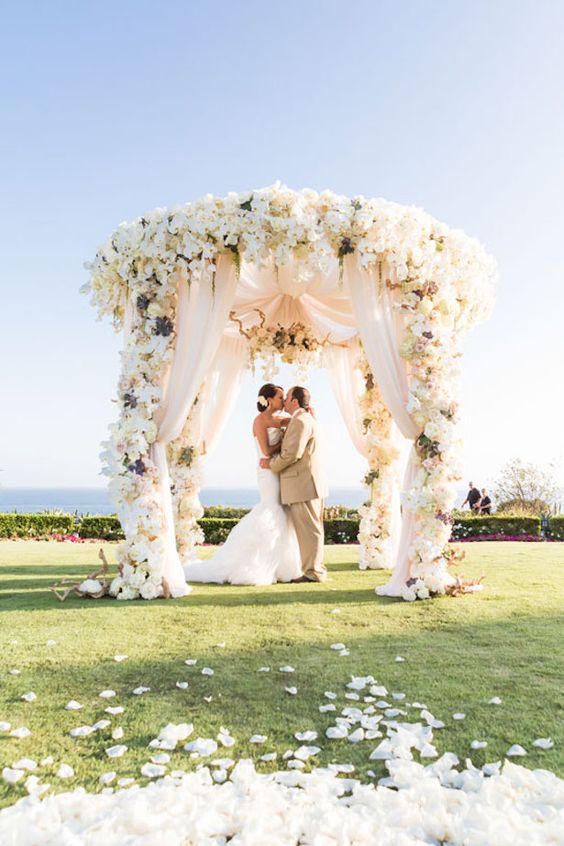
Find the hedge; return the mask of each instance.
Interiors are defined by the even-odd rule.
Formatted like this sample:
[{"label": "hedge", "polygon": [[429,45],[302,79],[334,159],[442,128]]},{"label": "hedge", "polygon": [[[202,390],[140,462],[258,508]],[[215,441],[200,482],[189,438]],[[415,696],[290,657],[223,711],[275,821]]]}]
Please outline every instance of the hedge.
[{"label": "hedge", "polygon": [[[123,539],[123,534],[118,518],[114,515],[76,517],[69,515],[0,513],[0,537],[47,537],[53,534],[69,534],[76,532],[83,538],[92,538],[111,541]],[[540,536],[540,518],[501,515],[455,517],[452,529],[452,540],[491,535],[518,536]],[[204,533],[206,543],[215,544],[224,542],[232,528],[239,522],[240,517],[247,513],[247,509],[227,509],[214,507],[205,510],[205,516],[199,521]],[[359,518],[353,515],[336,519],[325,519],[325,540],[327,544],[356,543],[359,527]],[[558,540],[564,540],[564,516],[551,517],[549,536]]]},{"label": "hedge", "polygon": [[35,514],[5,513],[0,515],[0,537],[40,537],[52,534],[69,534],[75,531],[74,515]]},{"label": "hedge", "polygon": [[540,517],[530,517],[499,515],[481,515],[461,518],[455,518],[452,529],[452,539],[464,538],[481,535],[531,535],[536,536],[540,535]]},{"label": "hedge", "polygon": [[564,540],[564,516],[560,515],[555,517],[550,518],[549,523],[549,536],[556,539],[560,540]]}]

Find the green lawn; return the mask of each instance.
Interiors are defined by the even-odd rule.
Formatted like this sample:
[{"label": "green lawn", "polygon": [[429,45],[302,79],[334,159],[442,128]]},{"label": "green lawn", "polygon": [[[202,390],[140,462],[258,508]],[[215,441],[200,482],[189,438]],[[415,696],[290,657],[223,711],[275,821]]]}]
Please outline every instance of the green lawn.
[{"label": "green lawn", "polygon": [[[352,675],[372,675],[390,691],[406,692],[406,701],[422,701],[447,727],[434,733],[439,752],[452,751],[478,765],[499,759],[512,743],[520,743],[530,754],[519,762],[564,774],[564,738],[561,725],[563,664],[562,628],[564,544],[488,543],[466,544],[465,575],[487,574],[483,594],[413,603],[376,597],[373,589],[388,578],[383,572],[360,572],[356,567],[357,547],[326,547],[331,580],[322,585],[278,585],[266,588],[199,586],[184,600],[122,603],[109,599],[94,601],[71,598],[61,605],[47,589],[53,579],[85,575],[96,567],[98,546],[25,541],[0,542],[0,600],[1,622],[0,721],[31,728],[32,735],[22,740],[0,736],[0,764],[6,766],[25,756],[38,760],[53,754],[56,764],[36,772],[59,791],[80,784],[97,791],[99,774],[115,769],[119,776],[139,776],[139,767],[149,759],[148,743],[167,722],[193,722],[194,737],[214,737],[223,725],[238,739],[234,749],[219,749],[215,757],[256,758],[270,750],[280,753],[276,764],[259,764],[261,772],[284,767],[280,756],[287,748],[297,748],[294,731],[317,729],[322,750],[314,763],[354,763],[361,778],[371,768],[383,776],[384,766],[367,760],[378,740],[355,744],[324,739],[325,728],[332,723],[332,715],[318,712],[326,690],[337,691],[339,710],[347,704],[344,686]],[[112,727],[123,726],[124,740],[112,741],[111,727],[87,738],[72,739],[68,729],[103,719],[105,706],[125,705],[125,713],[112,718]],[[189,769],[197,765],[180,746],[172,755],[170,768]],[[9,786],[0,781],[0,803],[9,804],[26,791],[19,785]],[[103,750],[117,742],[127,744],[129,752],[112,762]],[[60,762],[72,764],[77,775],[64,782],[53,775]],[[556,744],[550,752],[532,748],[534,738],[551,736]],[[328,647],[340,640],[350,649],[349,657],[341,657]],[[118,692],[115,700],[101,700],[97,693],[110,687]],[[247,743],[253,733],[269,735],[261,747]],[[472,739],[488,740],[488,748],[470,753]],[[70,698],[85,705],[79,712],[63,710]],[[130,694],[138,684],[152,689],[141,697]],[[28,704],[19,697],[34,690],[38,700]],[[503,699],[501,707],[486,704],[495,694]],[[462,710],[467,716],[463,722],[453,721],[452,714]],[[299,687],[296,697],[284,692],[287,685]],[[213,667],[214,676],[200,675],[203,666]],[[278,668],[290,664],[294,674],[282,674]],[[176,681],[189,681],[188,690],[177,689]],[[116,663],[114,654],[127,654],[127,661]],[[103,544],[113,562],[113,545]],[[183,662],[196,657],[196,667]]]}]

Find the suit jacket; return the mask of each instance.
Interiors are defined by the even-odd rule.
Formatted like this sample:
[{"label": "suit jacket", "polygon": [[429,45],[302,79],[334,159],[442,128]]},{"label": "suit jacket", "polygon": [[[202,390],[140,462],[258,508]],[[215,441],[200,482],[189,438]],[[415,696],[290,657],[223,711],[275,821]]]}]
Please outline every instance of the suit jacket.
[{"label": "suit jacket", "polygon": [[325,498],[328,494],[322,458],[320,453],[316,421],[310,413],[300,408],[295,414],[289,424],[282,442],[281,452],[272,458],[270,466],[273,471],[280,474],[281,502],[286,505]]}]

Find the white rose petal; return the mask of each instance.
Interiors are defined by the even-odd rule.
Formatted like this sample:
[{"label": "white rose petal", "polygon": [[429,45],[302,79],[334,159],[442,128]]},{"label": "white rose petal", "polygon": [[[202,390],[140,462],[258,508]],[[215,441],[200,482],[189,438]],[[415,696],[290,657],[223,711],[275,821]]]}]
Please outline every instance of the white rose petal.
[{"label": "white rose petal", "polygon": [[281,668],[280,666],[279,671],[285,673],[291,673],[296,672],[294,668],[288,665],[282,667]]},{"label": "white rose petal", "polygon": [[261,735],[255,734],[250,737],[249,742],[255,744],[260,744],[265,742],[268,738],[268,736]]},{"label": "white rose petal", "polygon": [[119,740],[123,738],[124,734],[124,729],[121,727],[116,727],[112,732],[112,739],[115,740]]},{"label": "white rose petal", "polygon": [[40,765],[43,767],[51,766],[54,762],[54,760],[53,756],[47,756],[47,757],[41,760]]},{"label": "white rose petal", "polygon": [[127,655],[123,655],[119,654],[114,656],[114,660],[117,662],[122,662],[126,660],[128,656]]},{"label": "white rose petal", "polygon": [[335,643],[331,644],[330,648],[333,650],[340,651],[346,648],[345,644],[338,642],[340,643]]},{"label": "white rose petal", "polygon": [[398,656],[395,657],[395,662],[405,662],[406,659],[403,657],[398,655]]},{"label": "white rose petal", "polygon": [[488,745],[486,741],[473,740],[471,743],[471,748],[475,750],[481,749],[487,747],[487,744]]},{"label": "white rose petal", "polygon": [[162,776],[166,773],[166,768],[167,767],[151,763],[147,763],[142,766],[140,771],[142,775],[146,777],[151,778]]},{"label": "white rose petal", "polygon": [[264,666],[259,668],[258,672],[270,672],[270,667],[268,667]]},{"label": "white rose petal", "polygon": [[167,753],[159,753],[151,757],[152,763],[161,765],[170,763],[170,755]]},{"label": "white rose petal", "polygon": [[11,723],[4,721],[0,721],[0,731],[5,732],[3,731],[8,731],[11,727]]},{"label": "white rose petal", "polygon": [[466,715],[463,713],[456,713],[452,715],[454,720],[461,721],[459,720],[464,720]]},{"label": "white rose petal", "polygon": [[184,749],[189,752],[193,753],[198,756],[206,757],[215,753],[218,748],[217,742],[212,739],[204,738],[197,738],[197,739],[186,744],[185,743]]},{"label": "white rose petal", "polygon": [[271,762],[275,761],[277,757],[277,753],[275,752],[270,752],[272,753],[267,753],[261,756],[260,756],[259,760],[265,762]]},{"label": "white rose petal", "polygon": [[202,675],[210,676],[214,675],[214,670],[208,667],[204,667],[201,672]]},{"label": "white rose petal", "polygon": [[92,726],[92,730],[95,731],[101,730],[111,725],[111,721],[106,719],[103,719],[98,721]]},{"label": "white rose petal", "polygon": [[539,748],[547,750],[554,747],[554,742],[549,738],[539,738],[534,740],[532,745]]},{"label": "white rose petal", "polygon": [[197,659],[186,659],[184,663],[189,666],[193,666],[196,665],[197,661]]},{"label": "white rose petal", "polygon": [[26,727],[20,727],[15,729],[10,732],[10,736],[20,739],[26,738],[31,735],[31,731]]},{"label": "white rose petal", "polygon": [[331,726],[326,730],[325,735],[328,739],[345,739],[348,735],[348,730],[343,726]]},{"label": "white rose petal", "polygon": [[488,702],[488,704],[497,705],[503,704],[502,703],[502,701],[500,697],[496,696],[491,698]]},{"label": "white rose petal", "polygon": [[29,770],[35,770],[37,767],[37,762],[32,759],[27,758],[23,758],[12,764],[12,769]]},{"label": "white rose petal", "polygon": [[184,681],[177,681],[176,683],[176,687],[184,690],[188,688],[189,686],[188,682]]},{"label": "white rose petal", "polygon": [[14,676],[22,674],[20,673],[22,672],[18,669],[14,668],[9,670],[10,675],[14,675]]},{"label": "white rose petal", "polygon": [[32,702],[36,700],[37,699],[37,695],[33,692],[27,692],[21,696],[21,699],[27,702]]},{"label": "white rose petal", "polygon": [[510,748],[506,753],[506,757],[517,757],[526,756],[527,754],[526,750],[518,744],[513,744]]},{"label": "white rose petal", "polygon": [[110,784],[116,777],[117,773],[112,771],[101,774],[99,778],[99,782],[104,785]]},{"label": "white rose petal", "polygon": [[72,778],[75,773],[73,767],[63,762],[59,767],[56,773],[56,776],[63,779]]},{"label": "white rose petal", "polygon": [[121,757],[127,751],[128,747],[124,745],[116,745],[111,747],[110,747],[105,750],[108,757],[113,758]]},{"label": "white rose petal", "polygon": [[317,739],[318,735],[317,731],[311,730],[307,730],[302,732],[296,732],[294,735],[295,739],[301,742],[307,742],[305,743],[311,742]]},{"label": "white rose petal", "polygon": [[140,686],[136,688],[131,692],[135,695],[141,695],[145,693],[150,691],[151,689],[150,687]]},{"label": "white rose petal", "polygon": [[93,733],[94,730],[92,726],[86,725],[82,726],[76,727],[69,731],[69,735],[72,737],[78,737],[87,736]]},{"label": "white rose petal", "polygon": [[132,785],[135,783],[135,779],[132,777],[125,777],[118,780],[117,785],[120,787],[127,787]]},{"label": "white rose petal", "polygon": [[330,712],[332,711],[336,711],[336,706],[332,703],[328,703],[328,704],[320,706],[319,707],[319,711],[322,713]]},{"label": "white rose petal", "polygon": [[51,639],[49,639],[48,641],[47,639],[46,645],[50,647],[56,645],[56,641]]},{"label": "white rose petal", "polygon": [[337,694],[331,691],[325,691],[324,696],[328,699],[333,700],[337,698]]},{"label": "white rose petal", "polygon": [[3,780],[10,784],[14,784],[21,779],[24,775],[24,770],[18,770],[6,767],[2,771]]},{"label": "white rose petal", "polygon": [[298,691],[298,688],[294,686],[289,686],[291,687],[285,687],[285,690],[288,694],[293,695],[297,695]]},{"label": "white rose petal", "polygon": [[65,710],[78,710],[82,708],[83,707],[80,703],[75,700],[71,700],[64,706]]},{"label": "white rose petal", "polygon": [[124,712],[125,708],[122,706],[110,706],[105,709],[105,712],[111,715],[118,715]]},{"label": "white rose petal", "polygon": [[215,782],[219,784],[223,783],[227,780],[228,774],[226,770],[222,768],[219,768],[212,773],[212,777]]},{"label": "white rose petal", "polygon": [[106,699],[111,698],[116,696],[116,692],[113,690],[103,690],[103,691],[99,693],[99,697],[102,698]]}]

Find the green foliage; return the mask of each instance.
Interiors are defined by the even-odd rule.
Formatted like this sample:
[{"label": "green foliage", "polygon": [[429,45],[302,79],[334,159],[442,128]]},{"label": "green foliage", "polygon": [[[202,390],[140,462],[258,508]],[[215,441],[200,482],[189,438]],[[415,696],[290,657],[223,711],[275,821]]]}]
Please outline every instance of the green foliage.
[{"label": "green foliage", "polygon": [[549,519],[549,536],[559,540],[564,540],[564,515],[558,515]]},{"label": "green foliage", "polygon": [[33,514],[5,513],[0,515],[0,537],[8,537],[31,538],[48,536],[52,534],[69,534],[75,531],[74,515],[62,514]]},{"label": "green foliage", "polygon": [[230,532],[239,521],[237,518],[209,518],[205,517],[198,521],[204,533],[205,542],[209,544],[219,544],[225,542]]},{"label": "green foliage", "polygon": [[499,534],[511,536],[524,535],[540,535],[540,519],[536,517],[527,517],[516,515],[481,515],[460,517],[456,516],[453,524],[452,537],[456,539],[480,535],[495,535]]},{"label": "green foliage", "polygon": [[82,517],[78,525],[78,532],[81,538],[93,538],[107,540],[122,540],[124,536],[118,518],[114,515],[105,515],[101,516],[88,516]]},{"label": "green foliage", "polygon": [[239,519],[249,512],[250,509],[246,508],[240,508],[221,506],[206,506],[204,509],[204,518],[237,518]]},{"label": "green foliage", "polygon": [[354,519],[336,519],[324,521],[325,539],[325,544],[347,544],[356,543],[359,530],[359,518]]}]

